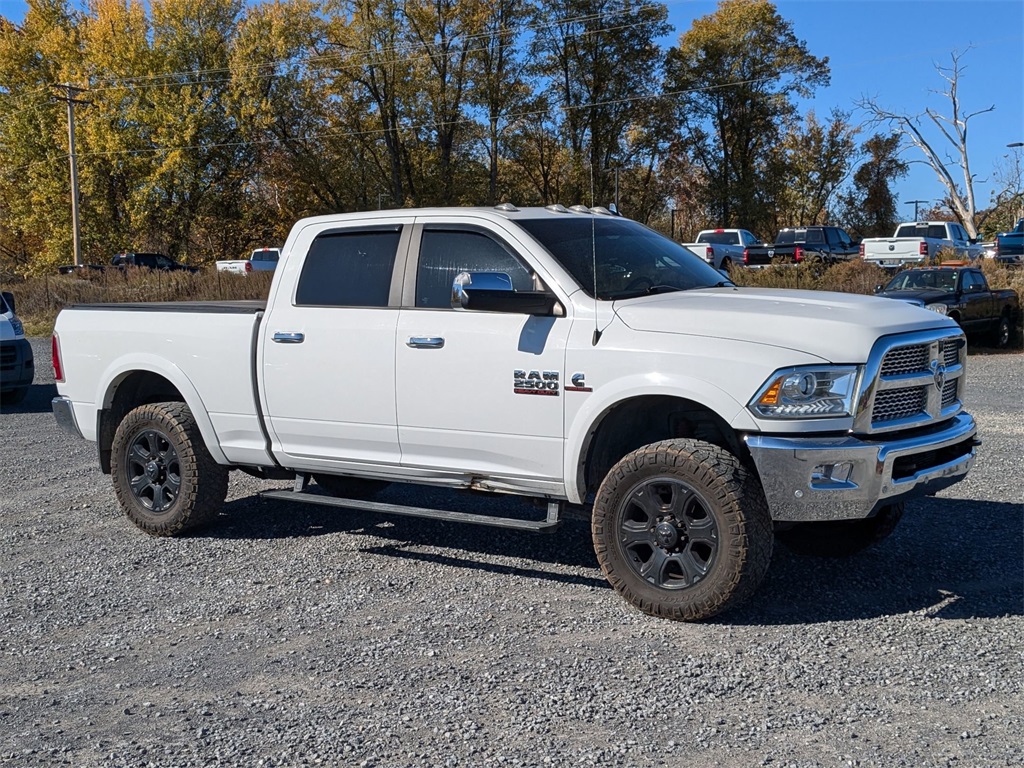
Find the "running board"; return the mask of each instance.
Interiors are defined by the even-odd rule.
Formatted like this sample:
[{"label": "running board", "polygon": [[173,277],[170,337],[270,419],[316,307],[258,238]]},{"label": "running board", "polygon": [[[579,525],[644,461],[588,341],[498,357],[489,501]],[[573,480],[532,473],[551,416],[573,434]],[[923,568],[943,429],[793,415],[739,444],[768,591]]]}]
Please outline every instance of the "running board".
[{"label": "running board", "polygon": [[465,523],[545,533],[554,531],[561,523],[559,516],[562,506],[561,501],[547,501],[547,517],[543,520],[525,520],[402,505],[334,497],[316,494],[303,490],[273,490],[260,492],[259,497],[294,502],[317,504],[385,514],[434,519],[447,522]]}]

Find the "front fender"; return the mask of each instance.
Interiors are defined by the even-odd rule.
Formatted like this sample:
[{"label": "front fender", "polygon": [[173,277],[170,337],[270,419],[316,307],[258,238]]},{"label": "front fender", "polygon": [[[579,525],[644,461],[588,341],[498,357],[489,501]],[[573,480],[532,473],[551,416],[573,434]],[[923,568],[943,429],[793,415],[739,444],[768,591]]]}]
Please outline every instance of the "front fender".
[{"label": "front fender", "polygon": [[571,503],[583,503],[582,467],[591,437],[606,414],[618,404],[643,396],[666,396],[691,401],[709,409],[735,429],[747,431],[758,431],[758,427],[743,404],[712,383],[691,376],[646,373],[631,375],[616,379],[590,393],[586,402],[578,411],[567,432],[563,472],[567,496]]}]

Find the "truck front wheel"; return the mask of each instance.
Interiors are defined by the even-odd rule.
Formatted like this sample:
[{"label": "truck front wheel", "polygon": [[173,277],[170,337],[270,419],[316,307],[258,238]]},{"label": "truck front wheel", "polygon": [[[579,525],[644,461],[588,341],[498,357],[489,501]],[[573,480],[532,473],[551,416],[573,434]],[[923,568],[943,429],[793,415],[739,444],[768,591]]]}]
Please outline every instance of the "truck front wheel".
[{"label": "truck front wheel", "polygon": [[898,503],[884,506],[872,517],[861,519],[797,523],[776,533],[778,540],[795,554],[831,558],[842,558],[852,556],[888,537],[896,528],[904,512],[904,503]]},{"label": "truck front wheel", "polygon": [[157,536],[172,536],[200,526],[212,519],[222,507],[227,494],[228,470],[215,462],[206,447],[190,409],[181,402],[164,402],[139,406],[128,413],[118,426],[113,440],[111,465],[114,487],[120,506],[130,520],[147,533]]},{"label": "truck front wheel", "polygon": [[737,605],[756,591],[768,568],[774,543],[768,507],[757,479],[733,455],[712,444],[686,438],[653,443],[628,454],[613,467],[601,485],[595,500],[592,524],[593,539],[597,558],[607,579],[621,596],[645,613],[676,620],[703,620]]}]

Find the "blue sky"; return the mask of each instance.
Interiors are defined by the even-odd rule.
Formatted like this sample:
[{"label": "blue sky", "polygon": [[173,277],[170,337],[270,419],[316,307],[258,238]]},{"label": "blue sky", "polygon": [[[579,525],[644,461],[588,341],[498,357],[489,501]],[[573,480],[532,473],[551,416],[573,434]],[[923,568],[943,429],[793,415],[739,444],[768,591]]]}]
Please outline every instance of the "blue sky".
[{"label": "blue sky", "polygon": [[[969,147],[978,206],[985,207],[995,184],[991,180],[996,166],[1021,149],[1008,149],[1006,144],[1024,141],[1024,3],[1019,0],[775,0],[779,13],[793,24],[795,34],[806,42],[812,54],[830,59],[831,85],[818,91],[804,106],[815,110],[819,118],[826,118],[833,108],[853,110],[855,101],[864,96],[875,97],[881,106],[914,115],[929,107],[948,116],[949,100],[935,92],[945,89],[935,65],[950,66],[952,50],[963,51],[960,99],[966,113],[995,107],[995,111],[972,118],[969,124]],[[913,162],[909,176],[897,183],[901,213],[913,219],[912,199],[937,202],[944,192],[930,167]],[[714,12],[718,3],[702,0],[668,0],[669,20],[676,30],[663,44],[672,46],[695,18]],[[27,8],[22,0],[0,0],[0,14],[18,22]],[[903,155],[909,161],[922,160],[916,149]],[[926,134],[942,144],[933,130]],[[863,117],[854,111],[854,121]]]}]

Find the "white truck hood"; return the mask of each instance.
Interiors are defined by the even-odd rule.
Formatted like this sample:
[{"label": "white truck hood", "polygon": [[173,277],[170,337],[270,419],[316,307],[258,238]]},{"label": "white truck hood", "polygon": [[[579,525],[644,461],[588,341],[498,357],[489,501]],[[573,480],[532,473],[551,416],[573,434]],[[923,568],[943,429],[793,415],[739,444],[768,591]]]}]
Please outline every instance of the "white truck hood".
[{"label": "white truck hood", "polygon": [[955,322],[926,309],[890,299],[843,293],[730,287],[676,292],[622,301],[615,304],[616,315],[630,328],[637,331],[688,334],[764,344],[805,352],[835,363],[864,363],[873,344],[881,336],[904,332],[947,327],[956,329]]}]

